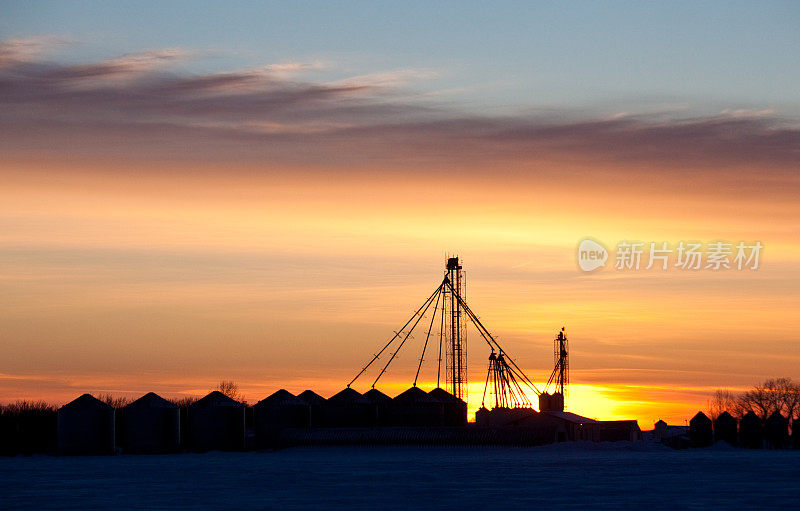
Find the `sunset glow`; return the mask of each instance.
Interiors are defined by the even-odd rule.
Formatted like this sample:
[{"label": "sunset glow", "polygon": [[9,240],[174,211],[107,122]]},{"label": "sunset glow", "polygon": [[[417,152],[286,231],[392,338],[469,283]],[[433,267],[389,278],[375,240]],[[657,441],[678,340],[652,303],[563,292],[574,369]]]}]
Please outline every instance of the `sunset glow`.
[{"label": "sunset glow", "polygon": [[[386,58],[391,42],[376,39],[374,52],[346,47],[325,51],[323,42],[276,46],[265,40],[233,52],[236,40],[213,43],[175,28],[173,38],[141,40],[132,32],[102,45],[78,20],[58,25],[57,8],[42,22],[17,11],[18,27],[0,24],[0,403],[36,398],[62,404],[85,392],[139,396],[151,390],[166,396],[203,395],[224,379],[237,381],[250,404],[283,387],[294,393],[310,388],[326,397],[340,391],[441,281],[446,253],[463,258],[469,305],[538,386],[553,368],[553,336],[564,326],[571,342],[568,410],[598,419],[637,419],[644,430],[660,418],[679,425],[703,408],[716,388],[741,389],[773,376],[800,377],[800,206],[800,104],[795,97],[752,82],[729,80],[724,61],[705,78],[713,91],[704,90],[701,71],[685,84],[663,77],[663,89],[625,74],[617,61],[607,73],[586,62],[583,71],[567,71],[530,46],[518,57],[526,69],[514,68],[513,55],[496,63],[478,51],[429,58],[415,47]],[[612,250],[620,242],[760,242],[764,246],[758,270],[614,270],[583,273],[575,262],[578,243],[589,236]],[[377,387],[393,396],[410,386],[423,341],[416,335]],[[474,331],[468,332],[470,419],[481,404],[488,348]],[[769,58],[793,60],[794,76],[800,48],[792,26],[785,44],[775,36]],[[591,94],[572,90],[555,77],[580,72],[599,89]],[[435,387],[436,359],[428,352],[420,387]],[[631,48],[629,60],[645,62],[651,57]],[[758,69],[763,60],[745,55],[743,65]],[[494,64],[500,71],[496,82],[486,83]],[[731,94],[715,93],[727,79]],[[659,47],[654,54],[668,60],[670,52]],[[367,391],[372,379],[353,386]]]}]

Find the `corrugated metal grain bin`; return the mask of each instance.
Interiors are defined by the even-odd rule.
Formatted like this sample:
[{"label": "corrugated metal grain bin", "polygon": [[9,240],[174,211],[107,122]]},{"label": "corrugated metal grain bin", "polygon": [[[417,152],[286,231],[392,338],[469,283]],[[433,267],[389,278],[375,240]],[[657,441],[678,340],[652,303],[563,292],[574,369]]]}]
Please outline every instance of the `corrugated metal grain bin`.
[{"label": "corrugated metal grain bin", "polygon": [[172,453],[180,451],[180,411],[178,406],[151,392],[124,407],[121,412],[121,432],[123,452],[139,454]]},{"label": "corrugated metal grain bin", "polygon": [[712,421],[702,412],[698,412],[689,422],[689,434],[691,442],[694,447],[705,447],[713,444],[713,432]]},{"label": "corrugated metal grain bin", "polygon": [[444,404],[417,387],[412,387],[392,399],[388,406],[389,414],[389,421],[392,426],[441,426],[444,421]]},{"label": "corrugated metal grain bin", "polygon": [[305,390],[298,395],[297,397],[309,405],[309,427],[320,427],[323,423],[323,409],[326,401],[324,397],[310,390]]},{"label": "corrugated metal grain bin", "polygon": [[748,448],[759,449],[763,448],[763,428],[761,420],[753,411],[749,411],[740,421],[740,446]]},{"label": "corrugated metal grain bin", "polygon": [[107,455],[115,453],[115,412],[114,408],[88,394],[84,394],[73,401],[61,407],[58,411],[57,419],[58,439],[58,452],[62,455]]},{"label": "corrugated metal grain bin", "polygon": [[373,388],[362,395],[371,403],[372,407],[373,406],[376,419],[376,425],[381,426],[388,425],[389,421],[388,406],[392,399],[387,395],[374,388]]},{"label": "corrugated metal grain bin", "polygon": [[467,423],[467,403],[441,388],[437,388],[427,393],[432,397],[443,403],[444,409],[443,426],[465,426]]},{"label": "corrugated metal grain bin", "polygon": [[328,399],[324,405],[324,425],[327,427],[368,427],[375,426],[377,417],[375,408],[370,401],[358,392],[351,388],[346,388]]},{"label": "corrugated metal grain bin", "polygon": [[726,411],[718,416],[714,422],[714,433],[715,441],[724,441],[731,445],[737,445],[738,441],[737,420]]},{"label": "corrugated metal grain bin", "polygon": [[188,449],[201,452],[211,450],[234,451],[243,450],[245,443],[245,405],[226,396],[218,391],[213,391],[188,407]]},{"label": "corrugated metal grain bin", "polygon": [[308,403],[300,399],[284,389],[281,389],[254,405],[254,416],[256,443],[257,448],[266,448],[274,445],[280,432],[288,428],[309,428],[310,418],[309,414],[310,408]]},{"label": "corrugated metal grain bin", "polygon": [[779,411],[774,411],[768,418],[765,424],[765,438],[767,447],[774,449],[781,449],[786,447],[789,445],[788,426],[788,419],[782,415]]}]

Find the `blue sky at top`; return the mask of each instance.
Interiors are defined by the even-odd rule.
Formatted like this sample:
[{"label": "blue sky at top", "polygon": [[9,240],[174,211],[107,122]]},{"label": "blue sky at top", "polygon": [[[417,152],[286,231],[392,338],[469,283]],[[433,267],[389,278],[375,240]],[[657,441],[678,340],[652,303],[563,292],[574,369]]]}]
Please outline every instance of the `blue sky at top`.
[{"label": "blue sky at top", "polygon": [[184,65],[194,72],[214,72],[286,62],[315,62],[323,65],[315,79],[333,80],[363,74],[402,70],[418,71],[420,77],[408,87],[419,92],[440,91],[434,99],[474,110],[516,107],[649,111],[678,106],[707,114],[726,108],[774,109],[779,115],[800,113],[800,2],[573,2],[565,3],[507,2],[189,2],[34,1],[0,3],[0,36],[4,39],[53,34],[75,42],[50,57],[63,61],[86,61],[150,49],[183,48],[200,53]]}]

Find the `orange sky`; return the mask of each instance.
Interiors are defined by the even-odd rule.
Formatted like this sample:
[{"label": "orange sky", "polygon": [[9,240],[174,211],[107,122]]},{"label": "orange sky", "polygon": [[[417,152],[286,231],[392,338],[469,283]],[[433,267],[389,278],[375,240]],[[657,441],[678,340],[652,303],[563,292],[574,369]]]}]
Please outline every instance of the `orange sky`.
[{"label": "orange sky", "polygon": [[[661,417],[678,424],[703,407],[715,387],[744,388],[770,376],[799,377],[797,352],[800,212],[783,183],[760,182],[753,194],[713,186],[713,174],[700,186],[664,185],[643,179],[616,180],[620,167],[591,164],[537,163],[538,172],[493,180],[490,165],[459,177],[432,167],[404,174],[393,169],[260,168],[247,165],[132,163],[109,168],[105,162],[72,164],[15,160],[4,167],[5,184],[0,191],[0,245],[5,256],[0,263],[3,337],[0,399],[41,398],[62,403],[82,392],[111,392],[135,396],[151,390],[168,395],[205,393],[221,379],[237,380],[251,402],[283,386],[295,393],[311,387],[326,396],[338,391],[440,282],[445,252],[456,252],[465,260],[469,304],[536,383],[544,383],[552,367],[552,338],[565,325],[571,342],[572,387],[568,409],[597,419],[637,418],[645,428]],[[589,235],[612,247],[618,240],[665,241],[700,240],[761,241],[765,247],[758,271],[581,272],[574,261],[577,242]],[[391,394],[409,386],[423,341],[410,341],[380,387]],[[474,331],[470,335],[471,410],[479,407],[488,350]],[[435,382],[434,365],[424,366],[422,380]]]},{"label": "orange sky", "polygon": [[[249,401],[254,402],[282,387],[296,393],[309,387],[326,396],[340,390],[441,281],[445,254],[459,254],[466,269],[469,305],[533,380],[543,384],[552,370],[552,338],[564,325],[571,343],[569,410],[597,419],[636,418],[645,429],[660,417],[678,425],[702,408],[715,388],[744,389],[769,377],[799,377],[800,288],[800,125],[792,111],[773,104],[659,95],[650,89],[623,101],[539,104],[529,83],[517,104],[471,103],[430,81],[435,73],[403,68],[347,76],[345,67],[331,75],[299,62],[232,69],[189,64],[202,56],[191,48],[161,48],[112,56],[66,57],[64,38],[41,36],[0,41],[0,352],[0,402],[35,398],[63,403],[84,392],[109,392],[136,397],[151,390],[165,395],[204,394],[223,379],[238,381]],[[761,264],[757,271],[616,271],[581,272],[576,263],[577,244],[589,236],[613,251],[619,241],[762,243]],[[422,344],[414,338],[380,383],[390,395],[409,386]],[[478,407],[488,350],[473,331],[469,341],[470,409]],[[420,377],[427,389],[436,379],[430,363]]]}]

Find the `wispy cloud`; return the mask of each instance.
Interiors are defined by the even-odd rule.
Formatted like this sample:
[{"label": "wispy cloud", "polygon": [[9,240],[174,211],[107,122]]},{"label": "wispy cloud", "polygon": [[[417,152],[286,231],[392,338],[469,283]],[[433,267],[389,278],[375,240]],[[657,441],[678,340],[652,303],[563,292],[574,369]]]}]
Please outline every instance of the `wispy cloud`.
[{"label": "wispy cloud", "polygon": [[329,69],[333,66],[328,63],[320,61],[301,62],[297,61],[290,61],[281,63],[267,65],[262,69],[271,74],[283,78],[287,78],[294,77],[303,73]]},{"label": "wispy cloud", "polygon": [[408,85],[415,82],[431,80],[439,77],[439,73],[432,70],[424,69],[403,69],[374,73],[359,75],[334,82],[338,84],[367,84],[372,86],[393,88]]},{"label": "wispy cloud", "polygon": [[26,63],[39,58],[44,54],[56,47],[62,46],[68,42],[65,38],[54,36],[37,36],[35,37],[11,39],[0,41],[0,68]]},{"label": "wispy cloud", "polygon": [[357,76],[330,84],[295,80],[299,73],[328,65],[320,62],[286,62],[255,69],[200,75],[177,73],[171,65],[192,55],[181,48],[146,52],[80,65],[49,63],[39,57],[50,42],[36,39],[0,42],[0,128],[5,134],[0,145],[8,154],[47,152],[71,155],[105,154],[118,157],[163,156],[193,158],[292,160],[344,163],[357,160],[462,162],[535,161],[550,157],[571,160],[679,166],[688,163],[707,165],[740,164],[795,166],[800,162],[800,128],[771,111],[727,110],[715,116],[693,118],[659,115],[630,116],[626,113],[610,117],[575,120],[575,116],[554,114],[480,115],[411,99],[404,87],[415,81],[435,78],[436,72],[420,70],[400,70]]}]

